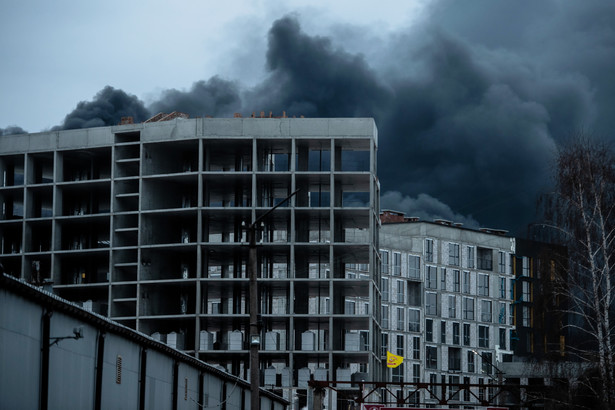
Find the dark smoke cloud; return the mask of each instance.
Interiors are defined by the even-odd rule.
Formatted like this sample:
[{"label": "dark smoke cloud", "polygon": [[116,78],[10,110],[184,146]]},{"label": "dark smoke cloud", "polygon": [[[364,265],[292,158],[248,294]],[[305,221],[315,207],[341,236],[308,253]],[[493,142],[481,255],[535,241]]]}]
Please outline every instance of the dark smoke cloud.
[{"label": "dark smoke cloud", "polygon": [[151,113],[180,111],[189,114],[193,117],[208,115],[216,117],[227,116],[232,116],[233,113],[241,111],[241,100],[239,87],[236,83],[222,79],[216,76],[211,78],[207,81],[199,81],[194,83],[189,91],[186,92],[172,89],[164,91],[158,101],[152,103],[149,107]]},{"label": "dark smoke cloud", "polygon": [[306,35],[296,17],[285,17],[275,21],[268,33],[267,72],[264,81],[249,89],[218,77],[196,82],[189,91],[167,90],[146,109],[139,99],[107,86],[90,102],[82,102],[65,120],[63,129],[116,124],[121,115],[132,115],[137,122],[156,112],[182,111],[194,115],[230,116],[234,112],[269,111],[314,117],[373,116],[379,128],[379,174],[383,195],[383,205],[429,219],[437,217],[466,223],[521,232],[534,216],[534,204],[539,194],[550,186],[550,160],[560,142],[580,128],[605,135],[615,128],[615,75],[615,18],[615,3],[580,3],[556,0],[544,1],[498,2],[479,0],[472,2],[432,2],[422,24],[382,37],[375,30],[364,38],[377,37],[378,51],[366,49],[365,54],[349,53],[343,46],[345,29],[335,30],[338,38]]},{"label": "dark smoke cloud", "polygon": [[10,135],[25,134],[28,132],[18,126],[9,126],[5,128],[0,128],[0,136]]},{"label": "dark smoke cloud", "polygon": [[62,125],[53,129],[73,129],[106,126],[119,124],[121,117],[126,116],[132,116],[135,122],[143,121],[150,117],[149,111],[145,107],[143,103],[135,95],[130,95],[123,91],[110,86],[106,86],[94,97],[93,101],[82,101],[78,103],[76,108],[70,113],[65,118]]}]

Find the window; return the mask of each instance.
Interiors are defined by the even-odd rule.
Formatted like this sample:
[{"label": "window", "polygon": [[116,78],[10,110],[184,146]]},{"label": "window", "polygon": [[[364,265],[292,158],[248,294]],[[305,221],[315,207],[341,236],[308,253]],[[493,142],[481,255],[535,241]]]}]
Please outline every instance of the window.
[{"label": "window", "polygon": [[425,257],[427,262],[432,262],[434,261],[434,257],[433,240],[431,239],[426,239],[425,242]]},{"label": "window", "polygon": [[396,354],[403,357],[405,356],[404,353],[404,336],[402,335],[397,335],[396,338]]},{"label": "window", "polygon": [[466,346],[470,346],[471,343],[470,338],[470,324],[464,323],[463,326],[463,345]]},{"label": "window", "polygon": [[456,292],[460,292],[460,271],[458,270],[453,270],[453,291]]},{"label": "window", "polygon": [[425,286],[428,288],[433,289],[437,289],[437,268],[433,266],[427,266],[426,269],[426,275]]},{"label": "window", "polygon": [[449,243],[449,265],[455,266],[459,266],[460,264],[460,251],[459,244],[457,244]]},{"label": "window", "polygon": [[505,299],[506,297],[506,278],[500,278],[500,297],[501,299]]},{"label": "window", "polygon": [[510,300],[514,300],[515,299],[514,294],[515,288],[514,290],[515,283],[515,279],[509,279],[509,294],[510,292],[509,298]]},{"label": "window", "polygon": [[385,305],[383,305],[382,308],[382,323],[381,321],[382,328],[387,329],[389,328],[389,306]]},{"label": "window", "polygon": [[355,315],[356,313],[356,302],[354,301],[349,300],[345,300],[345,314],[350,315]]},{"label": "window", "polygon": [[394,252],[393,255],[393,275],[396,276],[401,276],[401,254],[398,252]]},{"label": "window", "polygon": [[413,337],[413,359],[418,360],[420,360],[420,337],[415,337],[417,336]]},{"label": "window", "polygon": [[445,321],[441,321],[441,330],[440,328],[441,333],[440,340],[442,344],[446,344],[446,340],[447,330],[446,323]]},{"label": "window", "polygon": [[499,253],[498,251],[498,269],[499,273],[506,273],[506,257],[505,259],[506,254],[504,252],[500,251]]},{"label": "window", "polygon": [[384,278],[381,278],[381,283],[382,301],[384,302],[388,302],[389,300],[389,280],[390,279],[382,277]]},{"label": "window", "polygon": [[464,271],[463,274],[463,293],[469,294],[470,292],[470,283],[471,281],[470,276],[470,272],[468,271]]},{"label": "window", "polygon": [[430,292],[426,292],[426,296],[425,301],[426,311],[424,312],[428,315],[436,315],[438,314],[437,305],[437,294],[435,293]]},{"label": "window", "polygon": [[506,329],[500,328],[499,331],[499,343],[500,349],[506,350],[507,343],[506,342]]},{"label": "window", "polygon": [[482,367],[481,369],[483,373],[487,374],[491,374],[492,372],[492,353],[488,352],[483,352],[481,355],[482,363]]},{"label": "window", "polygon": [[467,268],[473,269],[475,266],[475,259],[474,255],[475,249],[473,246],[468,246],[467,249]]},{"label": "window", "polygon": [[380,251],[381,261],[381,273],[384,274],[389,274],[389,252],[387,251],[382,250]]},{"label": "window", "polygon": [[448,317],[451,318],[456,318],[456,296],[454,295],[449,295],[448,298]]},{"label": "window", "polygon": [[481,303],[481,321],[484,322],[491,322],[492,320],[492,302],[490,301],[482,300]]},{"label": "window", "polygon": [[531,302],[531,284],[527,281],[523,281],[522,284],[522,301],[527,302]]},{"label": "window", "polygon": [[477,255],[478,269],[482,270],[491,271],[493,270],[493,253],[492,249],[482,248],[478,247],[477,250]]},{"label": "window", "polygon": [[523,313],[523,326],[526,327],[530,327],[531,325],[531,308],[528,306],[524,306],[522,307]]},{"label": "window", "polygon": [[426,346],[425,350],[426,352],[426,356],[425,367],[429,369],[437,369],[438,367],[438,361],[437,348],[433,346]]},{"label": "window", "polygon": [[461,349],[459,348],[449,347],[448,350],[448,370],[455,371],[461,371]]},{"label": "window", "polygon": [[382,333],[382,341],[381,352],[381,356],[386,356],[388,348],[388,336],[390,336],[386,333]]},{"label": "window", "polygon": [[441,268],[441,290],[446,290],[446,286],[447,274],[446,268]]},{"label": "window", "polygon": [[479,336],[479,347],[484,348],[489,348],[489,327],[487,326],[478,326]]},{"label": "window", "polygon": [[392,369],[392,381],[395,382],[403,382],[403,370],[404,364],[402,363],[397,367]]},{"label": "window", "polygon": [[507,315],[506,308],[506,303],[500,302],[499,303],[499,308],[498,319],[498,323],[502,324],[506,324],[506,313]]},{"label": "window", "polygon": [[474,320],[474,299],[470,298],[464,298],[463,301],[463,319],[468,320]]},{"label": "window", "polygon": [[413,383],[419,383],[420,381],[420,364],[413,364]]},{"label": "window", "polygon": [[509,306],[509,324],[513,325],[515,324],[514,319],[514,306],[515,305],[511,304]]},{"label": "window", "polygon": [[[470,400],[470,389],[464,389],[463,394],[463,400],[467,402],[471,401]],[[463,382],[465,385],[469,385],[470,383],[470,377],[465,377],[463,378]]]},{"label": "window", "polygon": [[426,319],[425,323],[426,341],[429,342],[433,342],[433,320],[431,319]]},{"label": "window", "polygon": [[430,398],[435,398],[440,395],[439,388],[441,387],[435,385],[437,382],[437,375],[435,374],[430,374],[429,379],[430,377],[430,385],[431,383],[432,387],[430,390]]},{"label": "window", "polygon": [[420,310],[414,309],[409,309],[408,312],[408,318],[409,324],[408,331],[413,332],[420,332]]},{"label": "window", "polygon": [[522,276],[529,277],[530,277],[531,272],[530,271],[530,259],[527,257],[522,257]]},{"label": "window", "polygon": [[398,279],[397,284],[397,303],[405,304],[405,286],[406,282]]},{"label": "window", "polygon": [[408,274],[409,278],[416,279],[420,279],[420,256],[410,255],[408,257]]},{"label": "window", "polygon": [[478,295],[483,296],[489,296],[489,276],[485,274],[479,274],[478,277]]},{"label": "window", "polygon": [[474,373],[475,371],[475,353],[471,350],[470,349],[467,353],[467,369],[468,373]]},{"label": "window", "polygon": [[460,324],[458,323],[453,323],[453,338],[452,343],[455,345],[460,345]]},{"label": "window", "polygon": [[405,329],[404,308],[402,307],[397,307],[397,330],[403,331]]}]

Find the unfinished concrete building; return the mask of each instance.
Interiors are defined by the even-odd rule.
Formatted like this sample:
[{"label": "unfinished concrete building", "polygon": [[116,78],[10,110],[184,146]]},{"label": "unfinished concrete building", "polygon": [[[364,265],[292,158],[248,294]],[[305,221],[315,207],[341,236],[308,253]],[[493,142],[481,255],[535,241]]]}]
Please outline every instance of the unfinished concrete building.
[{"label": "unfinished concrete building", "polygon": [[[378,184],[376,176],[377,131],[373,119],[304,119],[276,118],[189,119],[177,118],[169,121],[2,137],[0,141],[1,262],[7,274],[39,284],[47,284],[58,295],[191,354],[243,378],[249,375],[247,247],[244,227],[291,194],[298,193],[263,221],[258,249],[259,284],[262,316],[261,385],[277,390],[292,401],[311,377],[351,382],[355,378],[380,378],[379,282],[378,257]],[[328,408],[334,408],[338,398],[331,392]],[[367,273],[357,276],[354,269],[361,264]],[[354,310],[357,303],[369,308]]]}]

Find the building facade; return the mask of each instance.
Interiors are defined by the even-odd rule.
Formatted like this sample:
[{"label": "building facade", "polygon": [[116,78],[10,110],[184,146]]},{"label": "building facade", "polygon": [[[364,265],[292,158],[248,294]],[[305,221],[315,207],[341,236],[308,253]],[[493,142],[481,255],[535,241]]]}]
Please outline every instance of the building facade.
[{"label": "building facade", "polygon": [[[397,397],[410,397],[406,402],[434,405],[444,396],[448,403],[457,406],[478,406],[479,401],[494,393],[488,384],[497,384],[497,370],[506,355],[510,355],[510,339],[513,328],[513,299],[514,273],[512,264],[515,251],[515,239],[505,236],[503,231],[466,229],[448,221],[423,222],[395,212],[385,211],[382,216],[382,224],[380,238],[382,314],[381,320],[382,332],[381,357],[385,358],[387,351],[404,357],[403,365],[392,369],[385,369],[388,381],[404,383],[439,383],[430,391],[411,386],[399,386],[397,391],[383,394],[389,402],[395,403]],[[475,396],[468,390],[459,391],[449,384],[473,384],[486,386],[473,389]]]},{"label": "building facade", "polygon": [[[378,300],[378,209],[379,187],[376,175],[377,132],[373,119],[234,118],[230,119],[175,119],[167,121],[4,137],[0,140],[0,164],[2,216],[0,223],[0,260],[7,274],[38,284],[48,284],[56,294],[224,369],[247,380],[249,314],[247,265],[248,254],[245,227],[293,193],[297,194],[263,220],[259,230],[258,259],[261,329],[261,384],[275,390],[289,400],[304,400],[308,378],[345,381],[381,376],[379,312],[377,303],[372,309],[352,310],[353,303]],[[337,392],[326,397],[332,409],[337,403]],[[365,275],[353,276],[357,266],[365,267]]]}]

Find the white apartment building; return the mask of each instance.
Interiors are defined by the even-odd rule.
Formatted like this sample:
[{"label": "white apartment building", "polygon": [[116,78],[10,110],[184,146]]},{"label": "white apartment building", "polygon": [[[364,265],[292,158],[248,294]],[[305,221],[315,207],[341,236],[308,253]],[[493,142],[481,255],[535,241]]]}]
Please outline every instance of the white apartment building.
[{"label": "white apartment building", "polygon": [[[481,399],[495,392],[486,385],[497,382],[496,370],[504,355],[510,354],[510,337],[513,326],[513,296],[514,275],[511,264],[515,249],[515,239],[505,236],[505,232],[487,229],[471,230],[447,221],[424,222],[393,212],[385,212],[380,235],[382,312],[381,323],[382,332],[381,357],[385,359],[387,351],[404,357],[403,365],[393,369],[385,369],[388,381],[409,383],[486,384],[485,388],[458,391],[455,386],[437,387],[430,392],[410,385],[397,390],[415,404],[438,404],[438,399],[444,397],[451,406],[478,406]],[[394,400],[389,392],[387,400]]]}]

